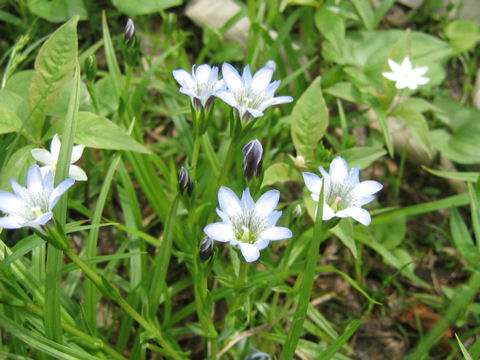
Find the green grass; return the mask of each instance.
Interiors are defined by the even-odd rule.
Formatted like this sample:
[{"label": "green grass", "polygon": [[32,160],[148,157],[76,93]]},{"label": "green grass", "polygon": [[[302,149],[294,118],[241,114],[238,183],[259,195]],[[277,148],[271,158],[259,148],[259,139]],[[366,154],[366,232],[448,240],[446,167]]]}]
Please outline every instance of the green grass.
[{"label": "green grass", "polygon": [[[77,164],[88,174],[88,181],[76,181],[54,208],[55,224],[38,233],[31,228],[0,229],[0,357],[10,359],[249,359],[266,352],[273,359],[384,359],[386,353],[392,359],[475,359],[479,357],[480,219],[479,150],[480,136],[477,75],[479,56],[480,25],[433,10],[443,1],[428,1],[415,11],[394,1],[383,1],[376,9],[369,0],[336,1],[237,1],[238,7],[222,26],[215,26],[213,13],[202,27],[184,13],[189,4],[180,1],[148,2],[134,8],[129,1],[102,2],[37,1],[0,3],[1,54],[0,123],[0,190],[11,192],[10,178],[25,186],[27,171],[35,162],[30,152],[34,147],[49,149],[52,136],[59,133],[62,143],[55,174],[56,184],[68,177],[73,144],[86,145]],[[247,64],[254,74],[271,60],[276,64],[273,80],[282,80],[274,96],[292,96],[294,101],[268,107],[263,116],[241,122],[229,105],[217,97],[211,111],[196,112],[188,96],[181,93],[171,71],[207,64],[218,67],[222,79],[222,63],[229,63],[241,73]],[[208,224],[220,221],[218,191],[224,185],[239,195],[248,187],[254,200],[273,188],[281,191],[277,210],[284,212],[276,225],[291,229],[293,238],[270,242],[255,262],[246,262],[238,247],[216,241],[211,257],[202,263],[199,250]],[[350,218],[322,221],[301,174],[328,168],[335,157],[342,156],[350,167],[360,167],[360,180],[376,180],[384,187],[366,207],[373,219],[367,227]],[[414,90],[398,88],[381,73],[392,71],[387,59],[400,63],[407,55],[415,67],[428,66],[428,82]],[[263,145],[263,171],[250,181],[244,177],[242,147],[255,138]],[[180,192],[177,175],[183,165],[189,172],[195,190]],[[122,31],[128,14],[137,27],[135,41],[127,41]],[[247,22],[243,35],[233,42],[229,32]],[[10,208],[5,201],[0,206],[6,217]],[[240,227],[238,238],[251,236]]]}]

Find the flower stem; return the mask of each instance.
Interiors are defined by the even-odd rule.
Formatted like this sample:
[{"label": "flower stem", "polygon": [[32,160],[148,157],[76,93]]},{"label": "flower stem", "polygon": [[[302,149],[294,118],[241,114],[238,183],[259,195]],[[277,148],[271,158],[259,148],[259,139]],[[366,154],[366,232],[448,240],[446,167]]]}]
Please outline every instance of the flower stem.
[{"label": "flower stem", "polygon": [[197,180],[196,179],[196,174],[200,149],[201,142],[202,140],[202,136],[197,134],[198,135],[195,135],[193,151],[192,156],[191,170],[190,173],[193,181]]},{"label": "flower stem", "polygon": [[160,330],[150,323],[144,318],[125,300],[121,296],[116,289],[105,281],[70,249],[65,251],[65,253],[85,274],[102,293],[113,300],[129,315],[143,327],[148,331],[155,335],[158,342],[168,353],[171,358],[180,360],[181,358],[177,353],[166,341],[163,337]]},{"label": "flower stem", "polygon": [[313,234],[307,250],[307,256],[304,275],[303,278],[299,276],[295,285],[296,288],[298,282],[301,281],[301,286],[297,308],[293,318],[291,327],[287,335],[286,341],[280,356],[280,360],[289,360],[293,359],[294,355],[302,330],[309,304],[310,304],[310,298],[314,281],[316,266],[318,259],[320,245],[322,241],[323,223],[322,219],[324,196],[324,188],[322,183],[322,187],[319,200],[314,227]]},{"label": "flower stem", "polygon": [[217,188],[218,188],[223,185],[226,179],[228,173],[232,164],[235,152],[237,145],[237,141],[233,138],[230,143],[222,169],[219,179]]}]

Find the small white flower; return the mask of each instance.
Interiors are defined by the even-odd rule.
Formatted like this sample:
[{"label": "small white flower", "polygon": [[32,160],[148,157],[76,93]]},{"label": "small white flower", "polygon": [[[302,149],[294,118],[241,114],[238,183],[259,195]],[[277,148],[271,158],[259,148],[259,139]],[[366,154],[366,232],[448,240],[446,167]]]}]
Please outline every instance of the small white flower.
[{"label": "small white flower", "polygon": [[195,71],[195,65],[192,66],[192,74],[190,74],[186,71],[182,69],[174,70],[172,73],[176,81],[181,85],[180,92],[189,96],[190,96],[193,105],[198,112],[202,107],[208,110],[212,107],[217,91],[224,88],[224,80],[218,80],[218,67],[211,67],[206,64],[201,64]]},{"label": "small white flower", "polygon": [[234,67],[225,62],[222,67],[222,74],[228,89],[220,90],[217,94],[218,97],[237,110],[241,120],[246,121],[258,117],[263,116],[263,111],[270,106],[284,103],[293,102],[292,96],[284,96],[274,97],[274,93],[278,88],[281,82],[279,80],[271,82],[274,70],[271,66],[266,66],[257,71],[252,77],[249,65],[245,66],[242,77]]},{"label": "small white flower", "polygon": [[278,203],[280,193],[276,190],[272,190],[268,191],[261,196],[255,204],[248,188],[243,191],[241,201],[231,189],[222,186],[219,190],[218,197],[220,209],[217,208],[217,213],[223,221],[207,225],[203,231],[211,238],[217,241],[226,242],[234,246],[239,246],[243,256],[247,262],[251,262],[255,261],[259,258],[261,250],[267,247],[270,241],[281,240],[291,238],[292,234],[291,230],[285,227],[277,227],[275,225],[283,212],[274,210]]},{"label": "small white flower", "polygon": [[379,182],[371,180],[359,182],[359,168],[352,168],[349,173],[347,162],[341,157],[337,157],[331,162],[329,174],[323,167],[319,167],[320,173],[324,176],[321,178],[315,174],[308,172],[303,172],[303,177],[306,185],[311,194],[312,199],[318,203],[323,180],[324,182],[324,189],[323,220],[329,220],[334,217],[338,217],[342,218],[351,217],[364,225],[369,225],[371,222],[371,217],[368,211],[361,207],[371,202],[375,199],[374,195],[384,187]]},{"label": "small white flower", "polygon": [[408,56],[402,61],[401,65],[390,59],[388,59],[389,65],[393,72],[383,72],[382,75],[388,79],[396,82],[396,89],[402,89],[407,87],[412,90],[417,89],[419,85],[423,85],[429,82],[431,80],[427,77],[423,76],[428,70],[428,66],[419,67],[413,68],[412,64]]},{"label": "small white flower", "polygon": [[[31,149],[31,153],[34,159],[45,166],[41,166],[42,175],[45,176],[49,171],[52,172],[53,176],[55,175],[56,168],[60,152],[61,143],[57,134],[55,134],[51,142],[50,147],[50,152],[44,149],[40,148]],[[69,177],[75,180],[80,181],[86,181],[87,177],[86,173],[79,167],[75,165],[70,165],[69,170]],[[79,160],[83,152],[85,145],[77,145],[72,148],[71,160],[70,161],[71,164]]]},{"label": "small white flower", "polygon": [[63,193],[74,184],[74,180],[70,178],[63,181],[54,189],[53,176],[50,171],[43,175],[38,165],[34,165],[28,170],[26,187],[22,187],[12,178],[11,183],[14,194],[4,191],[0,191],[0,210],[9,215],[0,218],[0,228],[11,229],[15,229],[23,227],[30,227],[38,229],[49,221],[53,215],[52,210]]}]

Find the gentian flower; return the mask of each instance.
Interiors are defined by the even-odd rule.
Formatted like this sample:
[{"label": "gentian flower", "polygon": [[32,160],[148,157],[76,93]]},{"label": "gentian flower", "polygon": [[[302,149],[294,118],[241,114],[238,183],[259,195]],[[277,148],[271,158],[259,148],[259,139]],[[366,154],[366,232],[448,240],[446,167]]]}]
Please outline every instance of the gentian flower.
[{"label": "gentian flower", "polygon": [[263,116],[263,111],[270,106],[278,104],[293,102],[292,96],[284,96],[274,97],[274,93],[278,88],[281,82],[279,80],[271,82],[274,70],[271,66],[266,66],[257,71],[252,77],[249,65],[245,66],[242,77],[234,67],[225,62],[222,67],[222,74],[228,89],[218,91],[217,96],[225,102],[236,109],[241,120],[246,121],[258,117]]},{"label": "gentian flower", "polygon": [[11,183],[14,194],[4,191],[0,191],[0,210],[9,215],[0,218],[0,227],[7,229],[15,229],[23,227],[31,227],[40,230],[53,216],[52,210],[64,192],[73,185],[74,180],[70,178],[63,181],[54,189],[53,175],[50,171],[43,175],[38,165],[32,165],[28,171],[26,187],[22,187],[12,178]]},{"label": "gentian flower", "polygon": [[[57,134],[55,134],[51,142],[50,147],[50,152],[44,149],[40,148],[31,149],[31,153],[34,159],[40,163],[46,165],[41,167],[42,175],[46,175],[50,171],[54,177],[59,156],[61,145],[61,143]],[[83,170],[79,167],[75,165],[70,165],[69,170],[69,177],[75,180],[82,181],[87,181],[87,176]],[[72,148],[71,158],[70,162],[73,163],[79,160],[83,152],[85,145],[77,145]]]},{"label": "gentian flower", "polygon": [[256,139],[249,142],[243,147],[242,152],[244,153],[243,168],[245,176],[248,180],[252,179],[254,175],[258,178],[262,172],[263,164],[263,148],[260,142]]},{"label": "gentian flower", "polygon": [[396,82],[396,89],[402,89],[407,87],[412,90],[417,89],[419,85],[423,85],[429,82],[430,78],[422,76],[428,71],[428,66],[418,67],[414,69],[410,60],[408,56],[401,62],[403,63],[399,64],[389,58],[388,61],[389,65],[393,72],[383,72],[382,75],[388,79]]},{"label": "gentian flower", "polygon": [[374,195],[384,187],[379,182],[371,180],[359,182],[359,168],[352,168],[349,173],[347,162],[341,157],[337,157],[331,162],[329,174],[323,167],[318,167],[323,178],[315,174],[308,172],[303,172],[303,177],[306,185],[311,194],[312,199],[317,202],[319,201],[322,184],[324,181],[324,199],[322,219],[329,220],[335,217],[344,218],[351,217],[364,225],[369,225],[371,222],[371,217],[369,212],[361,207],[371,202],[375,199]]},{"label": "gentian flower", "polygon": [[224,87],[224,80],[218,80],[218,67],[211,67],[206,64],[201,64],[195,71],[195,65],[192,66],[192,74],[190,74],[186,71],[182,69],[174,70],[172,73],[176,81],[181,85],[180,92],[189,96],[190,96],[193,106],[199,112],[203,106],[207,112],[212,106],[217,92]]},{"label": "gentian flower", "polygon": [[211,239],[222,242],[226,242],[233,246],[238,246],[247,263],[255,261],[259,258],[261,250],[267,247],[270,241],[281,240],[291,238],[292,234],[291,230],[285,227],[277,227],[275,225],[283,212],[274,210],[278,203],[280,194],[278,190],[272,190],[268,191],[261,196],[255,204],[248,188],[244,190],[241,201],[231,189],[222,186],[219,190],[218,197],[220,209],[217,208],[217,213],[223,221],[210,224],[205,227],[204,231]]}]

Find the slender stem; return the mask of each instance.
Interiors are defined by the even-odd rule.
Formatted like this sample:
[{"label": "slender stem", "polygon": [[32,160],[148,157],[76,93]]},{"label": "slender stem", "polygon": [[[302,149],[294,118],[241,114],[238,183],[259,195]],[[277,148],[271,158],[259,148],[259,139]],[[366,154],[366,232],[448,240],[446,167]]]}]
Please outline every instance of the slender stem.
[{"label": "slender stem", "polygon": [[300,284],[299,281],[301,281],[301,287],[299,297],[298,306],[294,315],[291,327],[288,333],[284,347],[280,356],[280,360],[289,360],[293,359],[294,355],[302,330],[309,304],[314,280],[320,245],[322,241],[323,225],[322,217],[323,211],[324,193],[323,184],[317,208],[313,234],[307,250],[307,256],[304,275],[303,279],[299,276],[295,285]]},{"label": "slender stem", "polygon": [[192,155],[191,172],[191,177],[194,182],[196,179],[196,174],[200,149],[201,142],[202,140],[202,136],[197,134],[195,137],[193,151]]},{"label": "slender stem", "polygon": [[[91,344],[98,344],[99,348],[103,350],[114,358],[120,360],[127,360],[119,353],[102,340],[98,338],[93,337],[83,332],[77,328],[63,322],[62,321],[61,325],[64,330],[69,333]],[[44,312],[41,308],[36,305],[32,303],[27,303],[25,306],[27,310],[41,317],[44,317]]]},{"label": "slender stem", "polygon": [[60,277],[62,262],[62,251],[49,244],[48,243],[47,254],[47,266],[45,280],[45,302],[47,306],[45,307],[44,320],[45,330],[49,339],[59,342],[62,342],[62,333],[60,325],[61,323],[61,308],[60,299],[61,287],[60,289],[61,275]]},{"label": "slender stem", "polygon": [[155,335],[159,344],[168,352],[170,357],[181,360],[181,358],[171,346],[166,341],[163,337],[160,330],[150,323],[144,318],[125,300],[118,294],[112,294],[112,289],[107,288],[107,285],[103,282],[101,277],[84,262],[70,249],[65,251],[65,253],[85,274],[94,284],[99,290],[107,296],[110,294],[110,298],[115,301],[116,301],[119,306],[136,321],[147,330]]},{"label": "slender stem", "polygon": [[237,144],[237,141],[234,139],[232,139],[225,159],[219,179],[217,188],[218,187],[222,186],[226,179],[227,175],[230,170],[231,165],[233,161],[234,156]]}]

